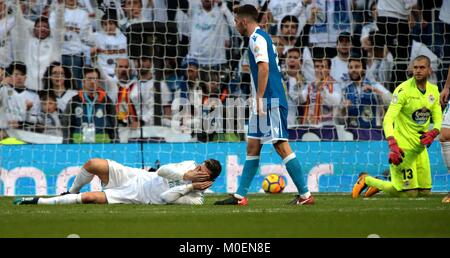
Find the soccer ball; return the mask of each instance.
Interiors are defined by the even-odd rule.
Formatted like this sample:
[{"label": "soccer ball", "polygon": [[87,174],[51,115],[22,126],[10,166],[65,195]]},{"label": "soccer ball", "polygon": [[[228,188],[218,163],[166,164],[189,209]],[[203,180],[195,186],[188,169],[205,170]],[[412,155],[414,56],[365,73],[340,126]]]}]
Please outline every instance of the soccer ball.
[{"label": "soccer ball", "polygon": [[284,189],[286,185],[285,182],[284,178],[281,176],[276,174],[272,174],[265,177],[262,184],[262,188],[266,193],[270,193],[274,194],[277,193],[281,193]]}]

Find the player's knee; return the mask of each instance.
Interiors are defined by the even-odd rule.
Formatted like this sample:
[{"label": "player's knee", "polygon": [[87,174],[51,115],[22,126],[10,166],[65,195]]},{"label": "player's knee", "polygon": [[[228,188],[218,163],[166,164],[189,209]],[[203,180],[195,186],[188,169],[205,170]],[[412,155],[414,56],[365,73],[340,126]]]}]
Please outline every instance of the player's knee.
[{"label": "player's knee", "polygon": [[96,175],[103,169],[104,164],[106,161],[102,159],[94,158],[89,160],[82,166],[90,173]]},{"label": "player's knee", "polygon": [[418,192],[418,196],[421,197],[426,197],[431,196],[431,190],[427,189],[420,189]]},{"label": "player's knee", "polygon": [[89,193],[83,193],[82,196],[82,203],[85,204],[97,203],[97,198],[95,194]]},{"label": "player's knee", "polygon": [[441,142],[450,142],[450,129],[443,129],[440,134],[440,138],[439,138]]},{"label": "player's knee", "polygon": [[419,192],[417,189],[415,189],[411,190],[405,191],[406,197],[413,198],[417,197]]}]

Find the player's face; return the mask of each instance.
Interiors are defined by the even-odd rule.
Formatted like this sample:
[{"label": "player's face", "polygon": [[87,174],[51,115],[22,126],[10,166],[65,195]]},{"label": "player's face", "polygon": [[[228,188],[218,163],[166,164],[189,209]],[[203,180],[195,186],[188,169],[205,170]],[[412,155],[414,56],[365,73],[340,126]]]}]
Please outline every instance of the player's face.
[{"label": "player's face", "polygon": [[416,80],[417,81],[421,81],[425,80],[429,77],[431,73],[431,69],[430,66],[426,60],[419,59],[419,60],[414,61],[413,66],[413,71],[414,77]]},{"label": "player's face", "polygon": [[199,165],[198,165],[196,169],[198,169],[199,173],[201,170],[201,172],[205,172],[209,174],[210,175],[211,175],[211,171],[203,164]]},{"label": "player's face", "polygon": [[245,18],[242,18],[235,16],[235,23],[236,28],[241,35],[243,36],[247,36],[246,33],[246,31]]}]

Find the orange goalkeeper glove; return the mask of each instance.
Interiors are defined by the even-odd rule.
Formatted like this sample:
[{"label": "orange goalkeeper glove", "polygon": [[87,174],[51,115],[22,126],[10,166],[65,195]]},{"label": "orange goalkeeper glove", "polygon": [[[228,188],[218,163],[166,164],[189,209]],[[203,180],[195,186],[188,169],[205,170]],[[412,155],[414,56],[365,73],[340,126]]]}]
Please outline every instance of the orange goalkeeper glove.
[{"label": "orange goalkeeper glove", "polygon": [[388,141],[390,153],[389,151],[389,163],[391,164],[398,165],[403,161],[403,157],[405,156],[403,151],[398,145],[394,137],[390,137],[387,139]]}]

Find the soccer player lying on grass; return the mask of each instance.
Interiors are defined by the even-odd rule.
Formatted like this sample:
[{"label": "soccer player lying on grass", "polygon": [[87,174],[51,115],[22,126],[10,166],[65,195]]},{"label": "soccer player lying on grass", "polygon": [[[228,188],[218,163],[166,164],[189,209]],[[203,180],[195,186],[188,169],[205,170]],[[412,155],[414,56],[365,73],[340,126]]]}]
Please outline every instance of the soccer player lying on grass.
[{"label": "soccer player lying on grass", "polygon": [[[391,182],[381,180],[370,176],[366,172],[360,175],[352,191],[352,197],[357,198],[364,189],[368,188],[364,196],[369,197],[376,193],[380,190],[394,196],[416,197],[429,195],[432,187],[430,163],[427,149],[439,134],[442,123],[442,111],[439,102],[440,95],[437,86],[427,81],[431,72],[430,59],[422,55],[415,58],[413,62],[413,78],[402,83],[395,89],[391,102],[383,122],[383,127],[389,146],[389,157]],[[434,120],[433,128],[429,130],[431,118]]]},{"label": "soccer player lying on grass", "polygon": [[[168,164],[160,167],[156,172],[152,172],[142,169],[127,167],[111,160],[98,159],[94,158],[85,163],[80,172],[76,177],[69,191],[60,196],[48,198],[32,197],[25,197],[14,202],[19,205],[28,204],[47,204],[51,205],[64,204],[140,204],[203,204],[203,191],[211,186],[214,180],[221,173],[221,165],[217,160],[211,159],[207,160],[202,164],[196,165],[194,161],[186,161],[179,163]],[[103,188],[103,192],[89,192],[79,193],[80,189],[85,185],[91,182],[94,176],[98,176],[101,181]]]}]

